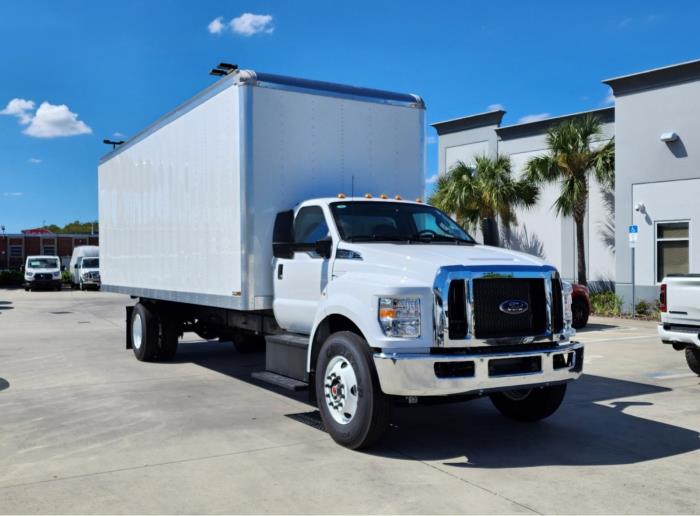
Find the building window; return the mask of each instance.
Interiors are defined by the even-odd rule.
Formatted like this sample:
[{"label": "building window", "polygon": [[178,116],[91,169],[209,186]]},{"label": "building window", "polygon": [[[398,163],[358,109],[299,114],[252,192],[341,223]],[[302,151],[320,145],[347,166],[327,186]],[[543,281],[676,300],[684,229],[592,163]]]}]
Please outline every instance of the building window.
[{"label": "building window", "polygon": [[10,248],[10,257],[22,257],[23,255],[22,246],[20,245],[11,245]]},{"label": "building window", "polygon": [[666,275],[673,274],[689,273],[689,222],[665,222],[663,223],[657,223],[656,237],[657,267],[657,282],[661,282]]},{"label": "building window", "polygon": [[56,249],[54,245],[47,245],[43,246],[43,254],[49,256],[54,256],[56,253]]}]

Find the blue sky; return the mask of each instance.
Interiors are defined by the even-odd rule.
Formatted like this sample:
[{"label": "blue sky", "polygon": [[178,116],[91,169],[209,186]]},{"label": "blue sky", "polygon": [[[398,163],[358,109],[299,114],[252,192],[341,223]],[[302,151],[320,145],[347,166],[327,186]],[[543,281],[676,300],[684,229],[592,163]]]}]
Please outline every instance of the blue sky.
[{"label": "blue sky", "polygon": [[[350,84],[417,93],[426,100],[428,123],[478,112],[500,104],[508,111],[504,123],[513,123],[527,116],[563,114],[607,105],[607,88],[599,81],[609,77],[700,58],[700,4],[693,2],[493,2],[437,1],[426,2],[334,1],[110,1],[3,1],[0,29],[0,219],[10,233],[39,225],[97,218],[96,177],[97,160],[108,150],[100,141],[117,133],[129,136],[212,82],[207,70],[220,61],[234,62],[246,68]],[[429,138],[426,178],[434,175],[437,165],[435,145]]]}]

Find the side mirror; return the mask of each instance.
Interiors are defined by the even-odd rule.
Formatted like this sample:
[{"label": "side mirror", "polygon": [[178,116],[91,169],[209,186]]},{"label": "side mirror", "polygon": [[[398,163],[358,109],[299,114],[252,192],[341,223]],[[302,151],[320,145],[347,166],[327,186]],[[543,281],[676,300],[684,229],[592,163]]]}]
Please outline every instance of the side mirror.
[{"label": "side mirror", "polygon": [[293,210],[288,210],[277,214],[274,225],[273,232],[273,256],[277,258],[285,258],[290,259],[294,257],[292,246],[293,238],[293,220],[294,214]]},{"label": "side mirror", "polygon": [[332,239],[329,237],[317,241],[315,244],[315,252],[321,256],[326,259],[330,259],[332,252]]}]

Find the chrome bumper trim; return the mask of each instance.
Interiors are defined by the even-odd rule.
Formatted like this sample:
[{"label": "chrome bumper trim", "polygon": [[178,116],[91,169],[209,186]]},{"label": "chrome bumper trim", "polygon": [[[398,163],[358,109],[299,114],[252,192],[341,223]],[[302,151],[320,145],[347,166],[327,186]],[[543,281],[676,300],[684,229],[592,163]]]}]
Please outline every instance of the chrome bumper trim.
[{"label": "chrome bumper trim", "polygon": [[[578,379],[582,373],[582,364],[576,360],[582,360],[584,344],[579,342],[571,342],[543,350],[501,353],[475,354],[413,354],[375,353],[373,357],[382,390],[385,394],[404,396],[432,396],[474,393],[478,393],[482,391],[507,390],[529,386],[563,382]],[[541,371],[533,372],[493,376],[489,376],[489,361],[497,359],[537,357],[541,357]],[[474,376],[441,378],[436,375],[435,364],[449,362],[474,362]],[[569,353],[578,350],[582,352],[573,354],[573,362],[569,367],[554,369],[554,356]]]}]

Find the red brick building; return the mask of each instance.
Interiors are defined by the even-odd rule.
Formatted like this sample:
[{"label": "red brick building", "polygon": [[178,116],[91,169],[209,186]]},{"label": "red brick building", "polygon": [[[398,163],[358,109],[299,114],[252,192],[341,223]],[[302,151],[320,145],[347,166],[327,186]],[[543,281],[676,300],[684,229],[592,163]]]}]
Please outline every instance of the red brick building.
[{"label": "red brick building", "polygon": [[36,255],[58,255],[61,259],[62,265],[68,266],[74,247],[85,245],[99,245],[99,235],[75,234],[55,234],[43,228],[35,229],[25,230],[20,234],[14,234],[0,235],[0,270],[7,269],[19,269],[25,262],[27,256]]}]

